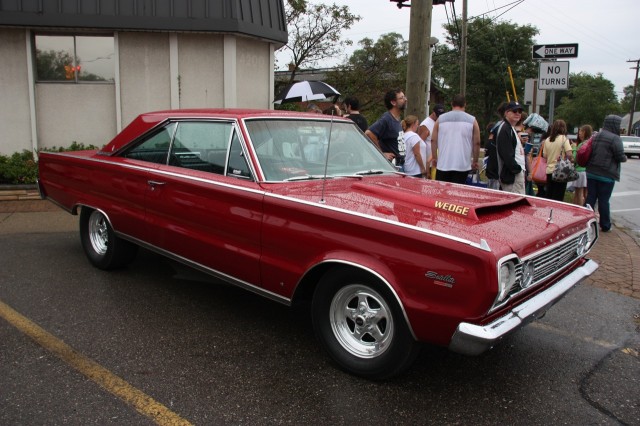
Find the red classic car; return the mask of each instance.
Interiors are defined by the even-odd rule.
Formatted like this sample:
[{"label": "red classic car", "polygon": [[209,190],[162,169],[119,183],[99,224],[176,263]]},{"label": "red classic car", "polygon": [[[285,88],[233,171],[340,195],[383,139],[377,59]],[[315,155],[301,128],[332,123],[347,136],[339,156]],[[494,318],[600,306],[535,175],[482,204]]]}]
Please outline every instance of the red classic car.
[{"label": "red classic car", "polygon": [[472,187],[418,179],[400,174],[350,120],[319,115],[262,110],[179,110],[142,114],[101,150],[40,154],[39,181],[41,194],[80,218],[80,240],[91,264],[105,270],[126,266],[133,259],[139,245],[286,305],[310,301],[313,325],[322,346],[340,367],[355,374],[374,379],[388,378],[405,370],[413,361],[422,342],[446,346],[456,352],[473,355],[489,349],[508,334],[540,316],[574,286],[597,269],[597,264],[585,257],[599,236],[592,210],[558,202]]}]

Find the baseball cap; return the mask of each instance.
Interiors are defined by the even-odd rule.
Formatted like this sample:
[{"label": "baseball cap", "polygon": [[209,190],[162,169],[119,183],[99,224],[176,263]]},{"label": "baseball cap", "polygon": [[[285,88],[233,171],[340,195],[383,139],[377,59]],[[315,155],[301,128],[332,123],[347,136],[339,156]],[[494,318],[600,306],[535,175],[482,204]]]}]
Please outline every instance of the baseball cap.
[{"label": "baseball cap", "polygon": [[524,109],[522,105],[520,103],[516,102],[509,102],[505,108],[505,112],[510,111],[516,111],[518,110],[523,111]]},{"label": "baseball cap", "polygon": [[436,104],[433,109],[433,113],[434,111],[438,117],[439,116],[444,113],[445,113],[445,109],[443,105],[441,104]]}]

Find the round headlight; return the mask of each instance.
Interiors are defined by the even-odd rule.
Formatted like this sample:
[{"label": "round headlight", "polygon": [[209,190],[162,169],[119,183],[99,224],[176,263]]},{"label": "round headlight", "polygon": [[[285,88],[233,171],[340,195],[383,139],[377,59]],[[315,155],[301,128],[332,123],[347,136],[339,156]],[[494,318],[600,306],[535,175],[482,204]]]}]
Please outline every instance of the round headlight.
[{"label": "round headlight", "polygon": [[533,284],[534,278],[534,273],[535,269],[533,261],[528,261],[523,264],[522,271],[522,275],[521,286],[523,289],[527,288]]},{"label": "round headlight", "polygon": [[576,250],[576,252],[578,256],[582,256],[587,252],[589,244],[589,238],[587,233],[585,233],[579,238]]},{"label": "round headlight", "polygon": [[588,243],[589,244],[593,243],[595,240],[597,233],[597,226],[596,222],[592,222],[587,231]]},{"label": "round headlight", "polygon": [[516,277],[515,272],[515,267],[514,263],[509,261],[504,263],[500,266],[499,275],[499,290],[498,301],[501,301],[505,299],[512,287],[515,282]]}]

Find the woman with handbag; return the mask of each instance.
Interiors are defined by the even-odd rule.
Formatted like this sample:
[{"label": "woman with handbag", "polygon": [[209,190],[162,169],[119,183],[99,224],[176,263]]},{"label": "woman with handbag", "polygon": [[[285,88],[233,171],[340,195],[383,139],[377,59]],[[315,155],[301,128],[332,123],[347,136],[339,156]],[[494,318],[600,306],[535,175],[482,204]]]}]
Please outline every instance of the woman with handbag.
[{"label": "woman with handbag", "polygon": [[567,185],[567,181],[559,181],[553,179],[553,173],[556,165],[563,157],[573,162],[572,148],[569,140],[567,137],[567,128],[566,123],[562,120],[555,120],[551,127],[549,138],[543,141],[543,156],[547,161],[547,167],[546,171],[547,175],[546,194],[546,198],[563,202]]}]

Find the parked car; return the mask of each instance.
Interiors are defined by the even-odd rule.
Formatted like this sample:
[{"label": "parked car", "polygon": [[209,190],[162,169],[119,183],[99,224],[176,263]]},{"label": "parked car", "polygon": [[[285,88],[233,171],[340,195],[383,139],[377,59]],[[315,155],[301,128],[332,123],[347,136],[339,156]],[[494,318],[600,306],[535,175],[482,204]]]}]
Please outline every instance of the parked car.
[{"label": "parked car", "polygon": [[622,141],[625,155],[630,159],[634,154],[640,158],[640,137],[636,136],[621,136]]},{"label": "parked car", "polygon": [[459,353],[475,355],[490,349],[507,335],[540,316],[572,288],[596,270],[597,264],[586,257],[599,236],[593,210],[573,205],[468,186],[419,179],[400,174],[351,120],[336,117],[266,110],[181,110],[141,114],[101,150],[39,154],[39,184],[41,195],[79,217],[81,244],[91,264],[105,271],[130,264],[139,245],[287,306],[309,301],[312,322],[320,344],[342,369],[364,377],[381,380],[403,372],[413,362],[423,342],[445,346]]}]

